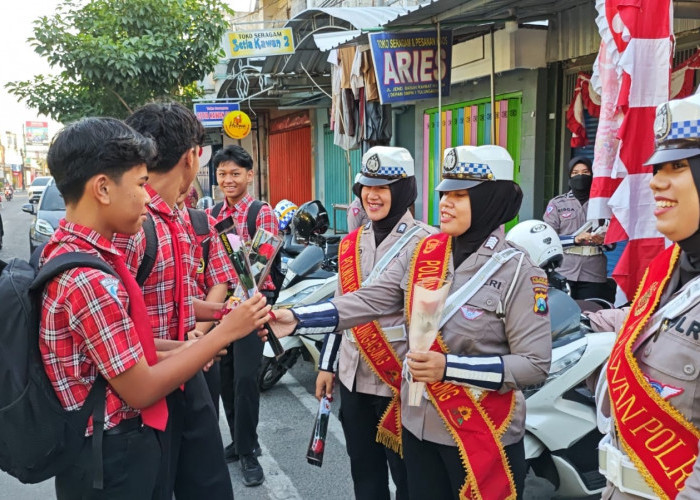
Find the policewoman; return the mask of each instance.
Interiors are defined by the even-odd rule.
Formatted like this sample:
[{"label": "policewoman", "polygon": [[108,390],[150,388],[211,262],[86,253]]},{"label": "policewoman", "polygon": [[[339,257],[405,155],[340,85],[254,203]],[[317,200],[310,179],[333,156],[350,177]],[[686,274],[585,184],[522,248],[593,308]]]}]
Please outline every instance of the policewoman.
[{"label": "policewoman", "polygon": [[[523,441],[526,404],[520,388],[544,381],[550,365],[551,341],[545,274],[521,250],[505,240],[502,225],[518,214],[522,198],[521,190],[513,181],[513,162],[506,150],[498,146],[462,146],[444,151],[440,208],[440,233],[423,239],[412,254],[395,260],[373,284],[325,303],[278,312],[271,328],[280,333],[346,329],[405,307],[405,318],[411,318],[413,284],[435,278],[450,281],[450,292],[441,321],[441,332],[429,353],[408,352],[401,397],[402,441],[410,498],[458,498],[513,499],[522,497],[526,468]],[[418,407],[407,405],[408,379],[428,384]]]},{"label": "policewoman", "polygon": [[658,107],[654,128],[656,147],[647,164],[654,166],[650,185],[655,201],[656,227],[672,244],[651,261],[615,343],[606,370],[607,390],[599,404],[602,412],[612,417],[611,429],[600,445],[600,467],[609,481],[603,495],[603,499],[672,498],[688,500],[700,498],[700,465],[697,460],[700,431],[700,135],[697,131],[700,124],[700,95],[694,95],[684,99],[670,101]]},{"label": "policewoman", "polygon": [[[408,499],[406,472],[401,456],[400,408],[399,397],[402,367],[407,348],[403,310],[399,310],[371,322],[345,331],[342,335],[327,334],[321,354],[316,389],[317,398],[332,394],[334,363],[338,356],[338,375],[341,400],[340,417],[345,434],[353,481],[355,497],[359,499],[389,499],[389,468],[396,487],[396,499]],[[345,237],[339,248],[339,295],[352,292],[373,282],[393,260],[412,253],[416,243],[436,230],[413,218],[409,209],[417,197],[417,188],[414,173],[414,160],[405,148],[374,146],[363,155],[361,172],[353,189],[370,221]]]},{"label": "policewoman", "polygon": [[607,282],[607,260],[602,247],[605,235],[605,228],[600,225],[599,221],[593,221],[588,229],[584,227],[587,223],[587,213],[592,181],[592,161],[588,158],[579,156],[571,159],[568,166],[569,182],[569,191],[552,199],[548,204],[542,219],[553,227],[564,244],[564,260],[558,271],[567,278],[571,291],[571,296],[575,299],[602,298],[612,302],[615,296]]}]

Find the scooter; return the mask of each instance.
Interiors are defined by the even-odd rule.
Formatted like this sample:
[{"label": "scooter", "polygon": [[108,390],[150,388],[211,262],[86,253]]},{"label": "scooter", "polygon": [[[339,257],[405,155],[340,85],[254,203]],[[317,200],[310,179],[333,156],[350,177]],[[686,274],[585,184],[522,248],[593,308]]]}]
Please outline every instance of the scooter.
[{"label": "scooter", "polygon": [[597,427],[595,397],[586,382],[589,377],[599,372],[609,356],[615,339],[615,332],[592,332],[580,306],[592,310],[610,306],[604,300],[576,301],[570,297],[566,279],[555,271],[563,259],[563,249],[556,231],[541,221],[525,221],[513,228],[505,238],[528,250],[531,259],[546,271],[549,283],[548,298],[553,347],[550,371],[545,381],[535,387],[523,388],[527,406],[524,443],[526,460],[536,476],[546,479],[554,486],[556,497],[567,498],[599,495],[605,486],[606,480],[598,471],[598,443],[602,437]]},{"label": "scooter", "polygon": [[4,191],[4,195],[7,202],[11,201],[13,197],[13,190],[10,188],[6,187]]},{"label": "scooter", "polygon": [[[276,303],[276,307],[288,307],[314,303],[327,300],[333,297],[337,289],[337,250],[335,257],[327,257],[327,253],[317,244],[310,244],[289,263],[282,288]],[[269,344],[265,344],[262,362],[258,377],[258,386],[261,392],[273,387],[300,357],[317,365],[324,338],[323,334],[284,337],[279,340],[286,352],[277,360]]]}]

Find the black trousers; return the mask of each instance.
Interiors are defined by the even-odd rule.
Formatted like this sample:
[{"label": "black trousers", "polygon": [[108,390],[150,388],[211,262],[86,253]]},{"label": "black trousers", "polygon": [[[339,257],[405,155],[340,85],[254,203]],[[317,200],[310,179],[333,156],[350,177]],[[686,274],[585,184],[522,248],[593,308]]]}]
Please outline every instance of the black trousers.
[{"label": "black trousers", "polygon": [[216,361],[207,372],[203,372],[204,378],[209,391],[216,415],[218,420],[219,412],[219,399],[221,391],[221,386],[220,363]]},{"label": "black trousers", "polygon": [[[427,498],[444,499],[458,499],[460,489],[464,483],[466,476],[459,454],[458,446],[449,446],[418,439],[410,432],[404,428],[402,437],[403,441],[404,460],[406,465],[410,498],[416,500],[422,500]],[[524,444],[522,440],[517,443],[504,447],[514,479],[518,500],[522,499],[527,469],[525,458]]]},{"label": "black trousers", "polygon": [[398,454],[376,441],[377,425],[392,398],[353,392],[340,383],[340,394],[341,398],[340,417],[346,440],[346,448],[350,459],[355,498],[365,500],[386,500],[390,499],[389,484],[389,469],[396,487],[396,500],[405,500],[409,499],[407,476],[404,462]]},{"label": "black trousers", "polygon": [[178,389],[166,397],[169,413],[168,427],[160,435],[163,452],[163,457],[158,484],[160,493],[159,498],[163,500],[172,500],[173,491],[178,500],[207,498],[226,499],[233,499],[233,490],[228,468],[225,462],[221,437],[215,412],[202,372],[201,371],[186,383],[184,392]]},{"label": "black trousers", "polygon": [[257,427],[259,418],[260,393],[257,384],[257,376],[261,363],[264,344],[258,336],[256,331],[230,345],[227,349],[227,354],[220,360],[221,382],[221,395],[228,425],[238,454],[242,455],[251,454],[258,443]]},{"label": "black trousers", "polygon": [[148,427],[142,427],[119,435],[104,435],[102,447],[104,486],[103,490],[95,490],[92,486],[94,475],[93,465],[92,438],[87,438],[80,454],[72,467],[55,477],[56,499],[61,500],[93,500],[102,499],[107,500],[118,499],[141,500],[151,499],[156,489],[161,452],[156,431]]}]

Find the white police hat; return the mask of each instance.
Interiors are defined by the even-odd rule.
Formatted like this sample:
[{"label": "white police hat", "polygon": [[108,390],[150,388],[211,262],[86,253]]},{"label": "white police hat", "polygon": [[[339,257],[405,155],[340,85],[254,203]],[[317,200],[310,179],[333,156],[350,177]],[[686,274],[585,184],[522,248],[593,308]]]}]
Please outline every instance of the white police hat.
[{"label": "white police hat", "polygon": [[411,155],[407,149],[399,147],[376,146],[369,149],[362,157],[362,168],[360,173],[359,184],[366,186],[372,186],[387,185],[407,177],[414,176],[414,161]]},{"label": "white police hat", "polygon": [[657,106],[654,128],[655,140],[655,151],[644,165],[651,165],[674,161],[700,155],[700,95],[696,94],[682,99],[672,100]]},{"label": "white police hat", "polygon": [[445,149],[443,154],[442,175],[442,180],[435,191],[452,191],[471,188],[485,181],[507,180],[512,181],[514,177],[514,162],[506,149],[496,145],[485,145],[481,146],[461,146]]}]

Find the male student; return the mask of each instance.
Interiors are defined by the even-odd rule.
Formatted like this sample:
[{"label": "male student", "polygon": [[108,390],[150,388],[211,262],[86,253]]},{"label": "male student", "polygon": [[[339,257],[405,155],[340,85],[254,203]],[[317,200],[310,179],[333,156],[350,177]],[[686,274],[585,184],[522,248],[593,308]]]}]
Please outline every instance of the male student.
[{"label": "male student", "polygon": [[63,407],[71,412],[80,409],[98,376],[106,379],[102,452],[103,489],[93,488],[95,472],[92,446],[93,420],[88,423],[85,443],[81,453],[70,468],[55,477],[57,499],[150,499],[156,490],[161,451],[155,429],[164,427],[169,416],[163,397],[198,372],[226,344],[261,326],[268,316],[262,295],[251,299],[223,318],[218,326],[205,337],[157,355],[156,350],[160,343],[155,341],[145,314],[146,307],[137,284],[111,240],[115,233],[131,234],[140,230],[150,197],[144,186],[148,178],[146,163],[152,159],[155,151],[154,143],[118,120],[107,118],[86,118],[63,129],[54,139],[47,156],[48,167],[66,203],[66,215],[42,252],[40,265],[67,252],[83,252],[104,259],[115,271],[117,276],[90,267],[79,267],[65,271],[49,281],[43,293],[39,343],[45,370]]},{"label": "male student", "polygon": [[[221,303],[225,300],[229,289],[235,285],[236,279],[232,266],[214,227],[217,221],[204,211],[191,208],[186,206],[186,198],[190,196],[191,190],[178,198],[176,204],[181,213],[185,227],[189,231],[191,239],[197,243],[197,250],[196,259],[199,263],[196,274],[197,297],[208,301]],[[218,418],[221,381],[220,380],[220,365],[217,361],[205,369],[204,376]],[[189,338],[197,338],[207,333],[214,325],[214,321],[197,321],[194,331],[189,334]]]},{"label": "male student", "polygon": [[[182,342],[195,325],[196,270],[199,264],[197,260],[197,243],[191,239],[176,205],[176,200],[190,188],[199,168],[199,156],[204,138],[204,129],[193,113],[177,102],[146,104],[124,120],[137,131],[155,140],[158,157],[148,165],[149,180],[145,187],[151,199],[147,207],[153,222],[157,250],[152,268],[146,277],[138,275],[146,255],[147,242],[144,230],[130,237],[117,236],[114,240],[115,245],[124,251],[126,261],[132,273],[142,280],[142,290],[154,336],[175,343]],[[223,446],[215,410],[201,371],[189,380],[183,390],[177,389],[167,397],[170,421],[161,442],[164,452],[162,476],[159,482],[163,500],[171,500],[173,492],[178,499],[213,498],[225,500],[233,497],[230,475],[221,450]]]},{"label": "male student", "polygon": [[[264,345],[254,333],[243,341],[232,346],[221,360],[221,395],[233,442],[226,447],[225,456],[228,461],[237,461],[240,456],[243,481],[246,486],[258,486],[264,481],[264,472],[257,458],[261,453],[258,441],[257,428],[259,417],[259,405],[260,397],[257,382],[257,375],[261,362]],[[218,151],[212,159],[218,185],[226,199],[208,210],[218,221],[232,215],[244,239],[251,239],[255,234],[249,234],[248,227],[249,212],[254,203],[259,204],[255,224],[256,228],[261,228],[273,234],[278,234],[278,222],[270,205],[258,203],[247,191],[254,178],[252,157],[245,149],[237,145],[231,145]],[[270,298],[274,292],[274,285],[269,277],[260,289]]]}]

